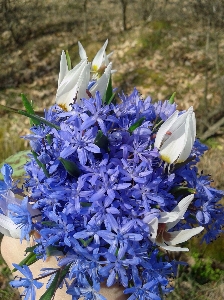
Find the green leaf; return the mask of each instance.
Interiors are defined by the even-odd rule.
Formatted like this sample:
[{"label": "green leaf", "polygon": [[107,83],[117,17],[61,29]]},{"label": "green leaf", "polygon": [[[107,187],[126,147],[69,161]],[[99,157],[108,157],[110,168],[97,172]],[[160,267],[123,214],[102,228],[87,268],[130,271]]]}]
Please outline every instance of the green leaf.
[{"label": "green leaf", "polygon": [[99,130],[95,139],[94,144],[98,146],[99,148],[104,149],[107,153],[108,151],[108,146],[109,142],[107,137],[103,134],[101,130]]},{"label": "green leaf", "polygon": [[[22,101],[25,108],[28,113],[35,115],[35,111],[34,113],[33,107],[30,101],[28,100],[24,94],[21,94]],[[30,118],[31,122],[30,122],[32,127],[33,123],[35,125],[40,125],[41,123],[41,122],[34,119]]]},{"label": "green leaf", "polygon": [[[38,259],[36,254],[32,252],[30,252],[19,264],[20,266],[25,265],[29,266],[30,265],[31,265],[37,261]],[[11,271],[14,272],[18,270],[15,268]]]},{"label": "green leaf", "polygon": [[26,253],[33,252],[33,250],[37,247],[37,243],[36,245],[29,247],[28,246],[25,250]]},{"label": "green leaf", "polygon": [[173,166],[172,171],[176,170],[182,167],[192,161],[197,157],[195,156],[192,156],[188,157],[185,161],[178,163],[177,163]]},{"label": "green leaf", "polygon": [[66,57],[68,68],[69,71],[70,69],[71,71],[72,67],[70,56],[68,52],[68,50],[65,51]]},{"label": "green leaf", "polygon": [[176,93],[175,91],[170,98],[169,101],[170,104],[173,104],[174,102],[174,100]]},{"label": "green leaf", "polygon": [[64,255],[63,251],[54,246],[48,246],[46,249],[46,253],[48,257],[53,256],[62,256]]},{"label": "green leaf", "polygon": [[51,284],[46,291],[40,298],[40,300],[51,300],[54,296],[58,287],[60,283],[59,284],[60,280],[60,269],[56,274]]},{"label": "green leaf", "polygon": [[108,104],[110,104],[113,99],[115,94],[113,94],[112,82],[111,75],[110,77],[107,88],[102,100],[104,104],[105,102],[106,106]]},{"label": "green leaf", "polygon": [[38,115],[35,114],[35,115],[29,113],[21,110],[20,111],[19,109],[17,113],[28,117],[32,119],[32,121],[39,121],[41,125],[41,123],[42,123],[50,127],[54,128],[58,130],[60,130],[60,127],[50,122],[43,118],[38,116]]},{"label": "green leaf", "polygon": [[74,177],[78,177],[81,173],[81,172],[75,163],[71,161],[67,160],[63,158],[58,158],[61,162],[66,170],[70,175]]},{"label": "green leaf", "polygon": [[114,99],[116,94],[114,92],[111,97],[107,103],[109,105]]},{"label": "green leaf", "polygon": [[52,221],[42,221],[41,224],[42,224],[49,227],[55,227],[59,225],[55,222],[53,221]]},{"label": "green leaf", "polygon": [[23,104],[25,108],[28,113],[35,114],[34,110],[33,109],[32,105],[23,93],[21,93],[21,96]]},{"label": "green leaf", "polygon": [[92,203],[84,202],[80,202],[80,205],[83,207],[91,207]]},{"label": "green leaf", "polygon": [[51,145],[53,141],[53,135],[51,134],[47,134],[46,137],[48,144]]},{"label": "green leaf", "polygon": [[50,176],[47,170],[45,165],[41,162],[38,160],[37,156],[38,156],[36,152],[35,151],[31,151],[35,160],[39,167],[43,169],[43,171],[46,177],[49,178]]},{"label": "green leaf", "polygon": [[141,118],[134,123],[134,124],[129,127],[128,131],[131,133],[133,133],[134,130],[138,128],[138,127],[142,125],[142,124],[145,120],[145,117],[141,117]]},{"label": "green leaf", "polygon": [[54,296],[58,287],[61,283],[65,277],[68,272],[70,265],[69,265],[63,269],[58,269],[58,270],[51,284],[46,291],[40,298],[39,300],[51,300]]},{"label": "green leaf", "polygon": [[195,194],[196,193],[196,189],[191,188],[183,186],[177,186],[173,188],[169,191],[173,194],[174,193],[184,192],[185,193]]},{"label": "green leaf", "polygon": [[[0,170],[4,164],[8,164],[13,167],[13,172],[12,177],[15,178],[19,178],[25,175],[24,165],[31,159],[27,155],[32,153],[31,152],[27,150],[25,150],[17,153],[16,154],[9,157],[2,163],[0,165]],[[3,176],[0,172],[0,180],[3,180]]]},{"label": "green leaf", "polygon": [[22,110],[18,110],[10,107],[5,106],[0,104],[0,109],[6,110],[11,112],[26,116],[30,118],[33,122],[36,121],[41,123],[39,124],[44,124],[50,127],[54,128],[58,130],[60,129],[60,127],[48,121],[41,117],[36,114],[32,114]]},{"label": "green leaf", "polygon": [[93,239],[93,237],[91,237],[87,240],[79,239],[79,240],[82,244],[85,248],[86,247],[90,244]]}]

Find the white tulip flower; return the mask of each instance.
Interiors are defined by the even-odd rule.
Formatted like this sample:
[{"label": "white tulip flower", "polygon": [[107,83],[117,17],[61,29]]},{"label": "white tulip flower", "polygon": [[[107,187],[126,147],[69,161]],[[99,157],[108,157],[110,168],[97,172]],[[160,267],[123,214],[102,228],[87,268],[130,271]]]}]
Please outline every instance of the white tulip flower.
[{"label": "white tulip flower", "polygon": [[89,92],[93,95],[95,95],[96,91],[99,91],[102,97],[106,91],[109,81],[111,75],[112,63],[109,63],[109,64],[106,68],[103,74],[90,89]]},{"label": "white tulip flower", "polygon": [[149,239],[154,243],[155,243],[162,248],[169,251],[189,251],[189,249],[187,248],[176,247],[177,244],[184,242],[188,240],[192,237],[200,233],[205,227],[200,226],[195,228],[169,232],[169,230],[175,226],[183,217],[187,209],[194,197],[194,195],[189,195],[182,199],[174,209],[170,212],[160,212],[160,218],[154,217],[148,222],[147,220],[148,216],[144,217],[144,222],[148,223],[149,228],[150,232]]},{"label": "white tulip flower", "polygon": [[[102,97],[106,91],[110,78],[112,72],[112,63],[110,63],[108,58],[110,55],[107,56],[105,51],[108,42],[107,39],[103,46],[97,53],[92,62],[93,63],[89,63],[85,50],[80,42],[78,42],[79,50],[79,54],[81,59],[80,63],[76,65],[73,69],[69,71],[68,68],[65,52],[63,50],[61,57],[60,66],[60,70],[58,82],[58,89],[56,95],[56,102],[63,110],[68,111],[72,109],[71,105],[75,103],[79,103],[82,98],[88,98],[95,95],[96,91],[99,91]],[[93,83],[89,89],[88,88],[90,81]]]},{"label": "white tulip flower", "polygon": [[193,107],[190,107],[184,114],[178,115],[179,111],[175,111],[161,126],[158,131],[156,135],[155,142],[155,147],[159,149],[161,158],[166,162],[170,164],[174,163],[179,163],[184,161],[188,158],[190,154],[195,140],[196,134],[196,125],[195,114],[193,111]]},{"label": "white tulip flower", "polygon": [[5,235],[13,238],[20,239],[21,235],[21,230],[18,226],[18,225],[13,222],[10,218],[11,217],[5,216],[7,215],[0,214],[0,232]]}]

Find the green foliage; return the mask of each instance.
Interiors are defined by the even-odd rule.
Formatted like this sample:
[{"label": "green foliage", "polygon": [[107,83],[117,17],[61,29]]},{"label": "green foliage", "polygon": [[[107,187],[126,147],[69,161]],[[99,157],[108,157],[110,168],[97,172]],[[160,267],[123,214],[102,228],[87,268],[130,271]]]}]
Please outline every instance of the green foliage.
[{"label": "green foliage", "polygon": [[65,277],[70,267],[70,265],[62,269],[62,268],[57,270],[54,278],[47,290],[40,298],[40,300],[52,300],[50,299],[54,298],[55,293],[58,287],[61,283]]},{"label": "green foliage", "polygon": [[59,159],[68,173],[72,176],[74,177],[78,177],[79,176],[81,172],[78,167],[74,162],[67,160],[63,158],[59,158]]},{"label": "green foliage", "polygon": [[99,148],[104,149],[107,153],[108,151],[108,146],[109,142],[107,137],[105,136],[101,130],[99,131],[98,132],[94,142]]},{"label": "green foliage", "polygon": [[40,168],[42,168],[44,173],[46,177],[49,177],[49,174],[47,170],[45,165],[41,162],[39,161],[37,157],[38,157],[37,153],[35,151],[31,151],[36,162]]},{"label": "green foliage", "polygon": [[170,28],[171,26],[169,22],[163,21],[153,21],[149,26],[149,27],[144,30],[139,38],[139,43],[140,43],[145,54],[149,51],[154,51],[160,48],[162,44],[164,47],[164,43],[166,43],[165,39],[167,32]]},{"label": "green foliage", "polygon": [[173,104],[174,102],[175,97],[176,93],[175,91],[170,98],[169,101],[170,104]]},{"label": "green foliage", "polygon": [[71,70],[72,68],[71,60],[68,50],[66,50],[65,54],[66,52],[66,57],[68,68],[68,70]]},{"label": "green foliage", "polygon": [[209,258],[204,259],[204,260],[200,258],[200,254],[196,253],[197,254],[193,254],[193,256],[195,260],[195,264],[192,266],[190,274],[195,280],[198,283],[202,285],[211,281],[215,281],[219,280],[220,277],[223,273],[224,275],[224,271],[213,267],[213,264],[211,259]]},{"label": "green foliage", "polygon": [[42,123],[50,127],[57,129],[57,130],[61,128],[60,127],[52,123],[41,117],[35,114],[31,113],[30,113],[26,111],[15,109],[14,108],[3,105],[0,104],[0,109],[4,110],[18,114],[23,115],[31,119],[34,125],[35,124],[42,124]]},{"label": "green foliage", "polygon": [[[36,254],[32,252],[30,252],[19,264],[20,266],[27,265],[27,266],[31,265],[37,261],[38,260]],[[14,268],[12,271],[13,272],[15,272],[17,269]]]},{"label": "green foliage", "polygon": [[[21,94],[22,101],[23,105],[26,110],[26,112],[30,114],[35,115],[35,113],[33,109],[32,103],[28,100],[24,94]],[[30,124],[31,126],[36,125],[40,125],[41,123],[40,121],[32,118],[30,118]]]},{"label": "green foliage", "polygon": [[115,96],[115,93],[113,93],[112,80],[110,75],[110,77],[109,82],[105,93],[103,97],[103,103],[106,103],[108,105],[112,102]]},{"label": "green foliage", "polygon": [[221,146],[221,145],[217,139],[213,138],[210,138],[202,142],[205,144],[210,148],[218,148],[218,150]]},{"label": "green foliage", "polygon": [[142,117],[136,121],[133,125],[129,127],[128,131],[132,134],[134,130],[141,126],[144,121],[145,121],[145,117]]}]

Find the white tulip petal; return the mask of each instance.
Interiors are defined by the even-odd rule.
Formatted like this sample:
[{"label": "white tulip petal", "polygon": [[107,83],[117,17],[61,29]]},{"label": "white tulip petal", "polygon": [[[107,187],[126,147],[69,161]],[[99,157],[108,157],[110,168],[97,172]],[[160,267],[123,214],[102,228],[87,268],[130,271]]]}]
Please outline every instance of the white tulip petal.
[{"label": "white tulip petal", "polygon": [[86,92],[90,78],[90,71],[91,65],[89,62],[83,70],[80,76],[77,84],[78,86],[78,90],[76,103],[80,103],[80,100],[83,98],[87,98],[87,92]]},{"label": "white tulip petal", "polygon": [[182,151],[183,148],[182,147],[185,140],[185,125],[183,122],[182,125],[177,129],[179,130],[174,131],[170,136],[164,143],[161,148],[160,153],[161,158],[168,163],[171,164],[177,159]]},{"label": "white tulip petal", "polygon": [[105,50],[107,46],[108,42],[108,40],[106,40],[106,41],[102,47],[97,53],[92,62],[92,70],[96,72],[99,70],[104,60]]},{"label": "white tulip petal", "polygon": [[16,224],[7,216],[0,214],[0,232],[7,236],[15,238],[20,239],[21,233],[21,229],[17,227],[19,226]]},{"label": "white tulip petal", "polygon": [[99,78],[95,84],[91,87],[89,91],[94,96],[97,90],[98,92],[99,90],[101,97],[103,97],[108,85],[111,73],[112,63],[110,63],[105,70],[104,74]]},{"label": "white tulip petal", "polygon": [[60,101],[57,102],[57,104],[67,111],[71,111],[72,109],[71,103],[72,104],[76,102],[79,103],[81,98],[86,98],[87,96],[86,90],[87,90],[88,85],[90,77],[90,70],[91,64],[89,63],[87,63],[82,70],[81,74],[80,74],[76,84],[75,85],[70,91],[60,96]]},{"label": "white tulip petal", "polygon": [[191,202],[194,198],[194,195],[191,194],[182,199],[178,204],[173,210],[172,213],[176,213],[178,215],[177,219],[170,222],[166,225],[167,230],[171,229],[172,228],[182,219],[187,209]]},{"label": "white tulip petal", "polygon": [[79,53],[81,60],[87,60],[87,55],[85,50],[81,43],[78,41]]},{"label": "white tulip petal", "polygon": [[192,125],[191,123],[192,126],[193,136],[196,137],[196,121],[195,114],[193,111],[192,116]]},{"label": "white tulip petal", "polygon": [[157,238],[158,222],[158,218],[154,218],[148,223],[149,227],[149,233],[150,233],[149,237],[152,242],[155,242],[156,236]]},{"label": "white tulip petal", "polygon": [[185,141],[183,145],[183,149],[177,161],[178,162],[182,162],[186,160],[190,155],[195,139],[196,130],[195,129],[195,125],[196,125],[193,119],[195,120],[195,116],[194,118],[192,118],[194,113],[192,114],[193,113],[189,114],[186,120],[185,129]]},{"label": "white tulip petal", "polygon": [[[64,109],[68,111],[72,110],[71,109],[71,105],[69,104],[73,104],[76,100],[78,91],[80,87],[80,77],[82,73],[88,66],[87,61],[83,61],[79,66],[74,73],[74,70],[69,71],[69,72],[62,82],[58,90],[56,97],[56,104],[57,104]],[[69,81],[68,79],[69,76]]]},{"label": "white tulip petal", "polygon": [[156,135],[155,141],[154,146],[159,149],[165,136],[174,122],[175,122],[178,117],[178,111],[175,111],[161,126],[158,131]]},{"label": "white tulip petal", "polygon": [[188,111],[183,113],[179,115],[178,116],[178,117],[174,123],[172,125],[169,130],[171,131],[169,132],[173,132],[172,133],[179,129],[180,126],[182,126],[182,124],[185,124],[188,114]]},{"label": "white tulip petal", "polygon": [[178,220],[178,223],[180,219],[179,217],[179,213],[172,211],[174,212],[161,212],[160,214],[159,223],[164,223],[173,222],[177,220]]},{"label": "white tulip petal", "polygon": [[190,107],[187,112],[183,113],[178,116],[178,111],[175,111],[173,115],[166,120],[161,126],[158,131],[155,141],[155,145],[160,151],[160,155],[163,160],[170,164],[184,161],[188,158],[190,154],[195,140],[196,134],[196,126],[195,115],[193,111],[193,107]]},{"label": "white tulip petal", "polygon": [[107,55],[107,59],[108,59],[112,56],[114,52],[113,51],[111,52]]},{"label": "white tulip petal", "polygon": [[190,195],[189,195],[183,198],[178,204],[172,211],[173,212],[178,212],[181,217],[184,215],[189,205],[194,198],[194,195],[192,194]]},{"label": "white tulip petal", "polygon": [[165,240],[164,242],[168,245],[172,245],[171,246],[184,242],[188,240],[192,237],[200,233],[204,228],[205,227],[200,226],[195,228],[183,230],[179,231],[169,232],[170,237],[169,241]]},{"label": "white tulip petal", "polygon": [[72,108],[70,104],[73,104],[74,102],[73,98],[74,98],[77,93],[77,84],[73,89],[66,93],[65,93],[58,98],[56,102],[62,109],[66,111],[70,111]]},{"label": "white tulip petal", "polygon": [[87,63],[87,61],[82,61],[77,65],[73,68],[73,69],[69,71],[61,83],[57,91],[56,96],[56,102],[58,105],[57,101],[57,97],[58,98],[62,95],[71,90],[77,82],[80,75],[82,71],[85,67]]},{"label": "white tulip petal", "polygon": [[67,75],[68,71],[68,67],[67,62],[66,55],[64,51],[62,51],[60,63],[60,69],[58,81],[58,88],[59,86],[63,80],[66,75]]},{"label": "white tulip petal", "polygon": [[156,244],[165,250],[170,251],[190,251],[188,250],[190,249],[186,248],[171,246],[167,246],[166,244],[162,244],[158,243]]}]

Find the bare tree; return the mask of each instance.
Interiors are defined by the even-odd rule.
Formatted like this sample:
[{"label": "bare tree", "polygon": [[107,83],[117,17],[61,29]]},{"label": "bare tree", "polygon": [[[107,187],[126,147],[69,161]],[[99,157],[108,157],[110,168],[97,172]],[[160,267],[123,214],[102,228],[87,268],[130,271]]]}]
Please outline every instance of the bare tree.
[{"label": "bare tree", "polygon": [[126,31],[127,29],[127,10],[128,0],[120,0],[122,7],[122,16],[123,30]]}]

